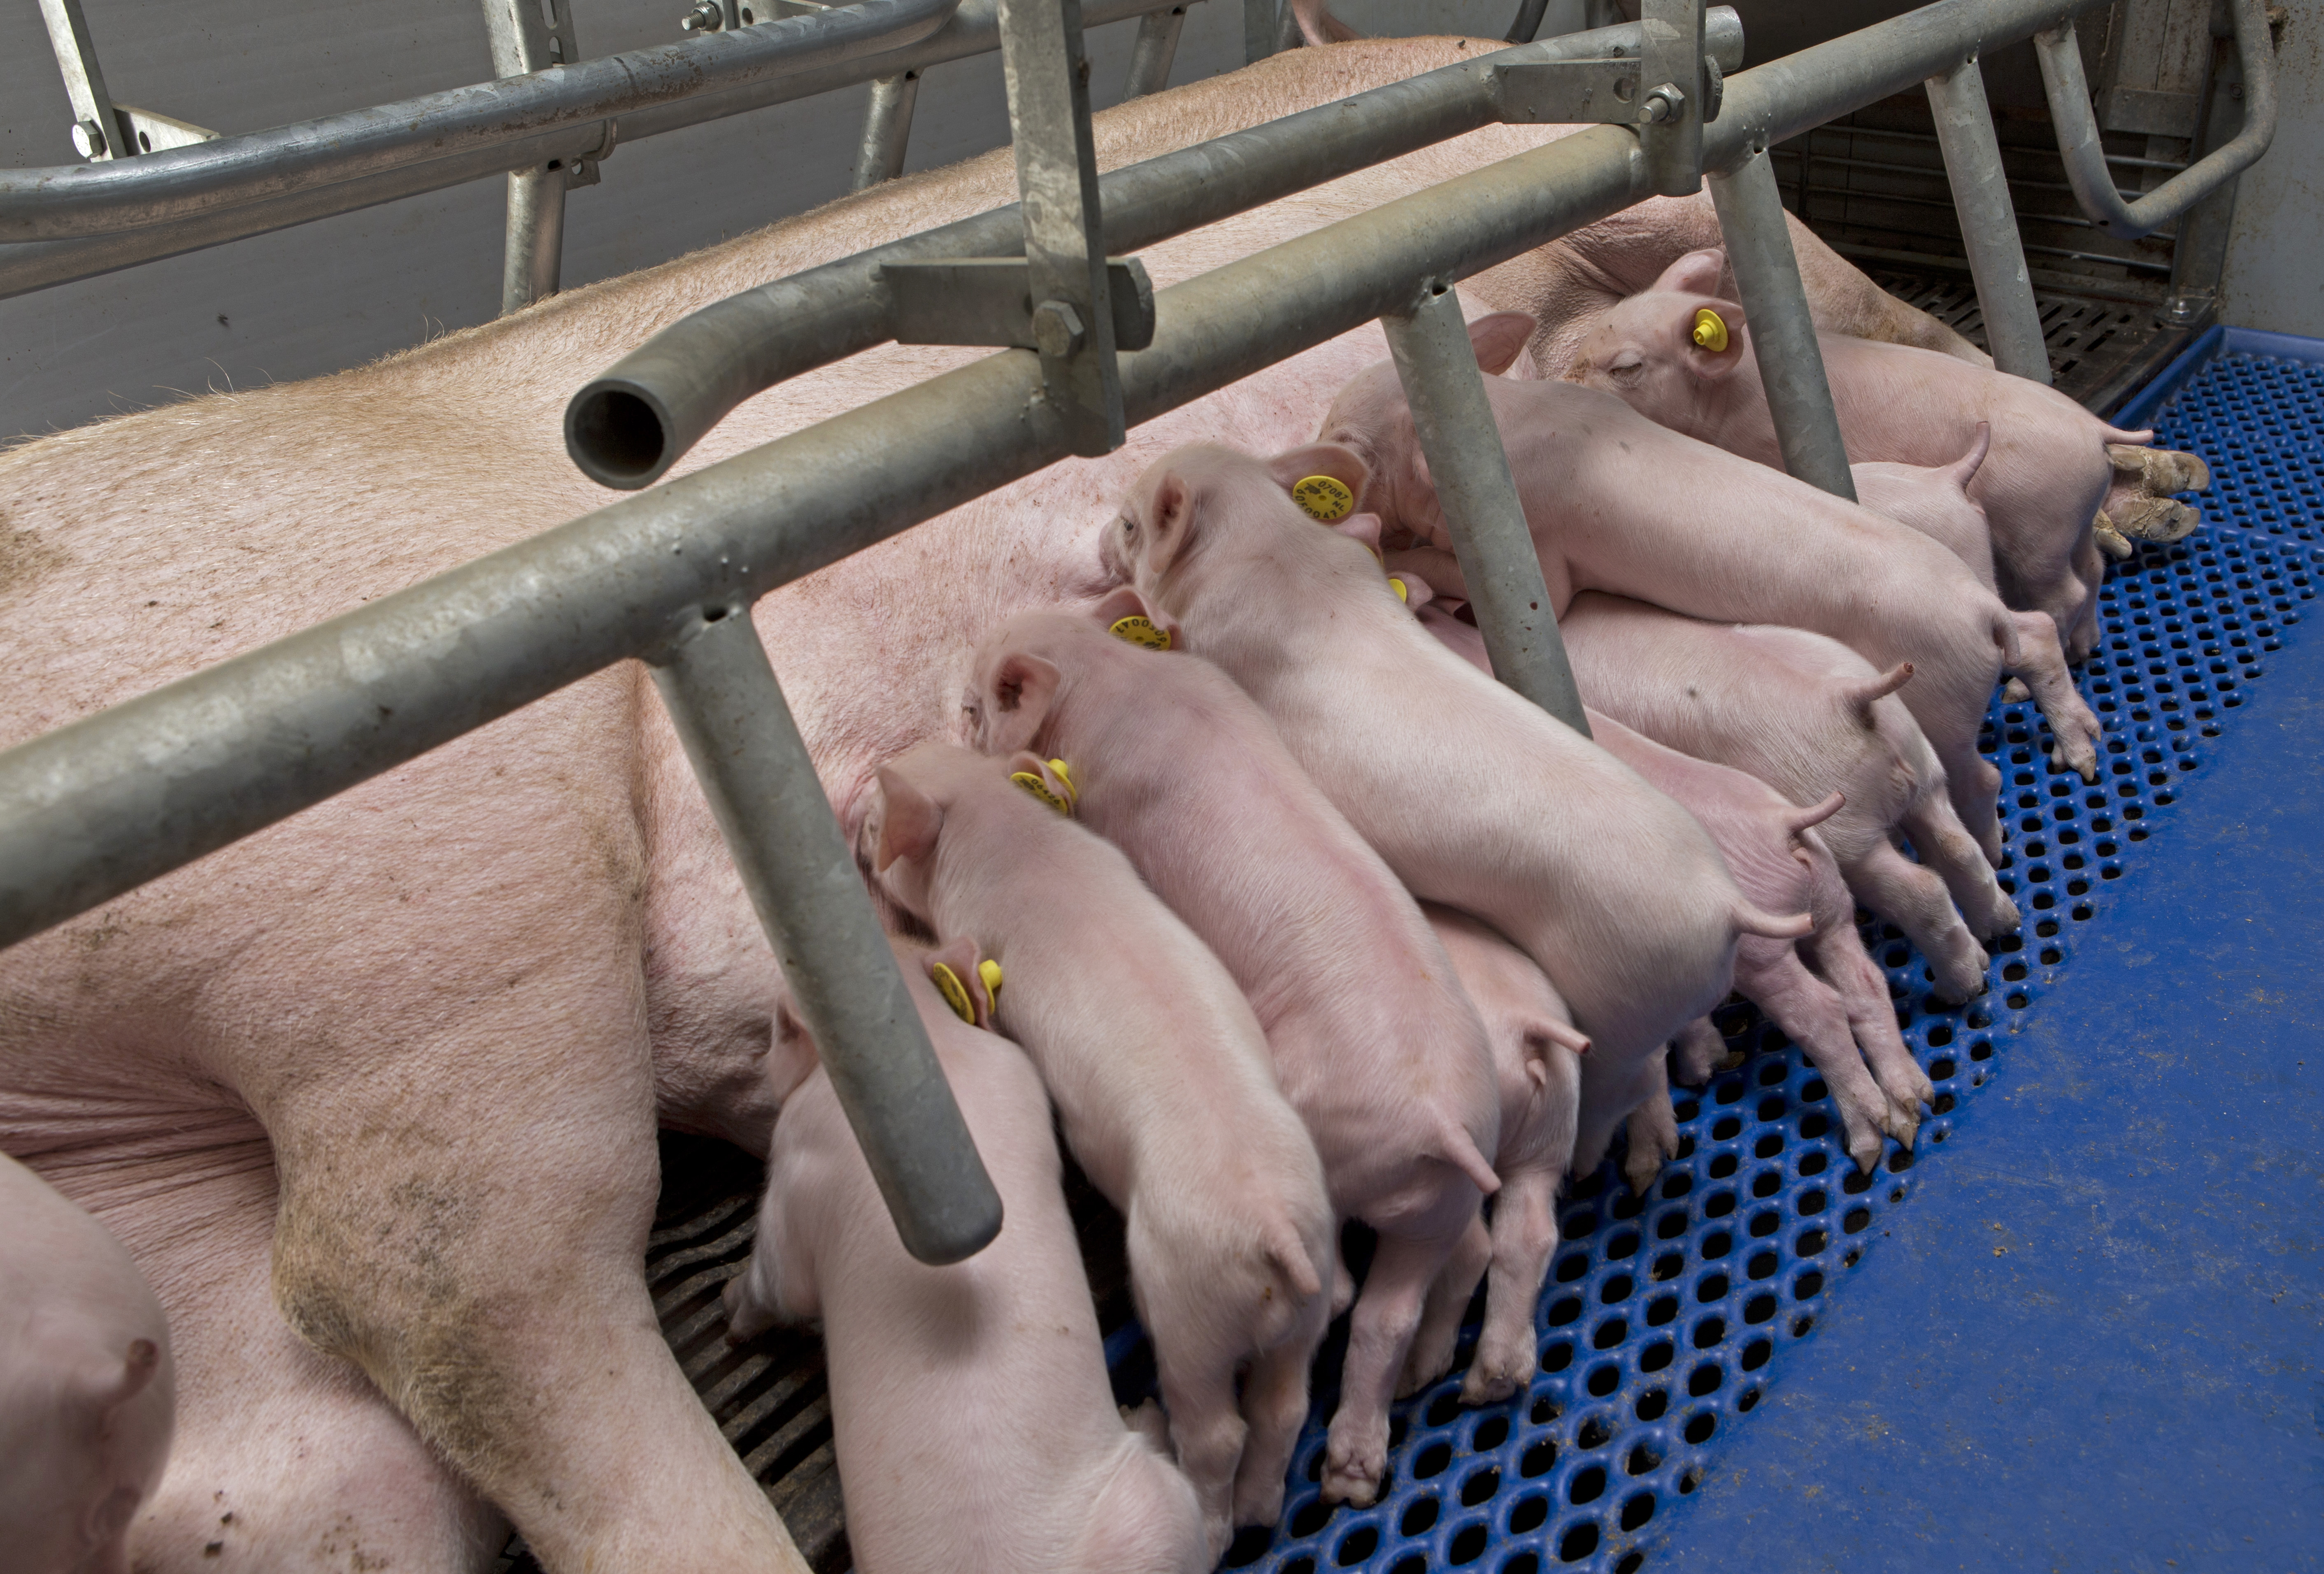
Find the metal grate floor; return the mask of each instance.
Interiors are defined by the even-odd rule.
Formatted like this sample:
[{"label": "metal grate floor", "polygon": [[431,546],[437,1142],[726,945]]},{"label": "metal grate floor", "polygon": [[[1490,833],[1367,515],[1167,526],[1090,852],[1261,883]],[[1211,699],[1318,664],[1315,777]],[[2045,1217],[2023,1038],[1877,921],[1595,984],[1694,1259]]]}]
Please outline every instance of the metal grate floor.
[{"label": "metal grate floor", "polygon": [[[1703,1090],[1680,1093],[1682,1153],[1646,1200],[1629,1194],[1612,1163],[1566,1193],[1561,1247],[1537,1313],[1542,1367],[1527,1391],[1499,1407],[1462,1410],[1455,1375],[1397,1408],[1386,1492],[1372,1508],[1326,1508],[1314,1485],[1324,1442],[1320,1418],[1302,1435],[1282,1526],[1240,1538],[1224,1565],[1291,1574],[1359,1568],[1395,1574],[1466,1569],[1526,1574],[1554,1567],[1630,1572],[1645,1563],[1637,1543],[1661,1510],[1691,1494],[1843,1285],[1880,1214],[1912,1197],[1915,1162],[1941,1163],[1957,1103],[2008,1070],[2007,1045],[2107,907],[2107,890],[2162,816],[2169,815],[2324,575],[2324,345],[2309,360],[2230,351],[2201,366],[2155,417],[2161,441],[2203,455],[2214,470],[2203,530],[2112,568],[2102,597],[2105,636],[2080,682],[2108,728],[2104,778],[2092,787],[2046,765],[2046,727],[2031,705],[1995,705],[1984,746],[2004,770],[2009,859],[2001,877],[2028,914],[2023,934],[1995,943],[1989,993],[1952,1011],[1929,1005],[1927,971],[1893,927],[1868,925],[1866,939],[1886,969],[1906,1037],[1939,1091],[1915,1154],[1895,1147],[1869,1177],[1853,1172],[1823,1082],[1778,1032],[1740,1004],[1721,1012],[1731,1063]],[[647,1267],[671,1348],[819,1571],[848,1567],[818,1340],[794,1333],[728,1348],[717,1295],[748,1254],[758,1165],[723,1144],[666,1137],[664,1200]],[[1117,1223],[1085,1189],[1075,1196],[1120,1395],[1147,1392],[1152,1367],[1123,1293]],[[1335,1373],[1342,1330],[1325,1347],[1321,1370]],[[1316,1413],[1327,1416],[1334,1394],[1321,1386]]]}]

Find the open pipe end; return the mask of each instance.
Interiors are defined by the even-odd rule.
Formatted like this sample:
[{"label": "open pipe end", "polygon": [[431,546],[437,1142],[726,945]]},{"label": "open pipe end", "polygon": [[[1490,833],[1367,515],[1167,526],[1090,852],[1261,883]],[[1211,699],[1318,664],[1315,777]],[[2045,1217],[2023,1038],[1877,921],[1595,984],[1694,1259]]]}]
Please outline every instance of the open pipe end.
[{"label": "open pipe end", "polygon": [[671,420],[659,400],[635,384],[620,378],[604,378],[588,384],[569,402],[564,421],[567,454],[583,472],[604,486],[622,490],[641,490],[659,479],[682,451],[671,440]]}]

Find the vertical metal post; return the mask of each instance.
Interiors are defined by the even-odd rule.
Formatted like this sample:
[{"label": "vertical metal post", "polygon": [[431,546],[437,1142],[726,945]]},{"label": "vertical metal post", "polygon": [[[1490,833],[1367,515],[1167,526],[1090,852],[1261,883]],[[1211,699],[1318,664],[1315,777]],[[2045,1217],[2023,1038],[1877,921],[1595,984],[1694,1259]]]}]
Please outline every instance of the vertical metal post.
[{"label": "vertical metal post", "polygon": [[1108,453],[1123,444],[1125,423],[1115,349],[1088,97],[1089,66],[1083,47],[1080,0],[999,0],[1001,47],[1025,230],[1033,327],[1043,366],[1046,399],[1064,419],[1074,452],[1089,457]]},{"label": "vertical metal post", "polygon": [[2052,382],[2052,370],[1978,58],[1973,55],[1950,71],[1929,78],[1925,85],[1992,356],[1997,370],[2047,384]]},{"label": "vertical metal post", "polygon": [[1254,63],[1275,53],[1279,26],[1277,0],[1243,0],[1242,18],[1246,64]]},{"label": "vertical metal post", "polygon": [[1180,4],[1163,10],[1149,12],[1140,18],[1123,97],[1125,102],[1166,89],[1186,14],[1186,5]]},{"label": "vertical metal post", "polygon": [[1289,0],[1285,0],[1278,12],[1274,52],[1286,52],[1305,46],[1306,38]]},{"label": "vertical metal post", "polygon": [[657,659],[653,677],[825,1066],[908,1250],[918,1260],[939,1265],[961,1260],[987,1246],[1001,1227],[1001,1205],[930,1045],[745,605],[712,606]]},{"label": "vertical metal post", "polygon": [[901,175],[905,162],[920,75],[916,69],[873,80],[862,136],[849,189],[857,192]]},{"label": "vertical metal post", "polygon": [[[567,173],[561,161],[508,173],[502,316],[557,292],[559,285]],[[502,77],[521,75],[574,62],[577,58],[567,0],[483,0],[495,75]],[[544,11],[552,5],[557,9],[554,22]]]},{"label": "vertical metal post", "polygon": [[[2228,179],[2190,208],[2175,226],[2170,292],[2155,318],[2165,327],[2188,328],[2202,323],[2215,312],[2240,176]],[[2240,128],[2243,93],[2241,63],[2237,51],[2220,41],[2214,41],[2215,61],[2207,88],[2205,117],[2199,139],[2188,151],[2192,162],[2232,140]]]},{"label": "vertical metal post", "polygon": [[1591,735],[1533,541],[1456,295],[1447,282],[1425,282],[1409,313],[1381,319],[1492,669],[1500,681],[1586,737]]},{"label": "vertical metal post", "polygon": [[1703,74],[1704,36],[1703,0],[1643,0],[1640,82],[1646,85],[1641,101],[1642,122],[1637,130],[1657,193],[1668,196],[1693,196],[1701,188],[1702,133],[1707,95]]},{"label": "vertical metal post", "polygon": [[108,93],[78,0],[40,0],[41,10],[60,71],[74,118],[72,139],[77,151],[92,161],[103,161],[137,151],[126,142],[123,122]]},{"label": "vertical metal post", "polygon": [[1857,495],[1770,157],[1763,143],[1756,142],[1743,160],[1730,170],[1711,175],[1708,182],[1738,287],[1785,468],[1790,474],[1853,502]]},{"label": "vertical metal post", "polygon": [[1511,28],[1505,40],[1508,44],[1517,45],[1531,42],[1538,32],[1545,14],[1547,0],[1521,0]]}]

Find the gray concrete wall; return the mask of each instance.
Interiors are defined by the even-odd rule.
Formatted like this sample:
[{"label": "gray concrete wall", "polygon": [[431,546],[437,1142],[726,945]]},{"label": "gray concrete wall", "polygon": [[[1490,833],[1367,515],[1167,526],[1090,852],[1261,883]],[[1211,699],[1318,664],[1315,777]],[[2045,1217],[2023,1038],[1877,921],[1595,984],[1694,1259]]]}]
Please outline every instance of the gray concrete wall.
[{"label": "gray concrete wall", "polygon": [[2241,179],[2232,235],[2222,282],[2222,319],[2234,326],[2324,337],[2324,6],[2312,3],[2291,6],[2291,22],[2278,51],[2279,124],[2268,153]]},{"label": "gray concrete wall", "polygon": [[[504,184],[498,178],[0,302],[0,442],[217,389],[312,376],[360,364],[492,317],[498,308]],[[228,133],[254,130],[489,78],[491,70],[480,12],[471,0],[346,0],[319,11],[277,0],[84,0],[95,45],[115,98]],[[813,207],[844,192],[867,89],[856,88],[620,145],[599,185],[570,193],[563,281],[569,286],[633,271]],[[68,106],[36,7],[28,0],[0,5],[0,162],[18,167],[72,163]],[[1005,143],[1006,98],[995,55],[932,69],[920,90],[908,167],[928,169]],[[1510,24],[1516,0],[1340,0],[1339,14],[1367,33],[1502,33]],[[572,0],[579,46],[590,57],[678,39],[681,0]],[[1190,11],[1172,80],[1185,83],[1236,68],[1242,59],[1240,0],[1204,0]],[[1090,34],[1099,106],[1119,98],[1136,25],[1125,22]],[[1583,0],[1554,0],[1545,33],[1577,27]]]}]

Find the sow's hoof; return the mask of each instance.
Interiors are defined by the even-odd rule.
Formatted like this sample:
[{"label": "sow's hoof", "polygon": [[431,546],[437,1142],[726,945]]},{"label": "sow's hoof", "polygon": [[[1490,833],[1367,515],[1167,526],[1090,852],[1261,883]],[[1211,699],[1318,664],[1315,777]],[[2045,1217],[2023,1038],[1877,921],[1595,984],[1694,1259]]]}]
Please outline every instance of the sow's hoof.
[{"label": "sow's hoof", "polygon": [[2116,474],[2138,476],[2148,492],[2162,495],[2208,489],[2210,478],[2208,465],[2197,456],[2184,452],[2126,445],[2107,445],[2107,454]]}]

